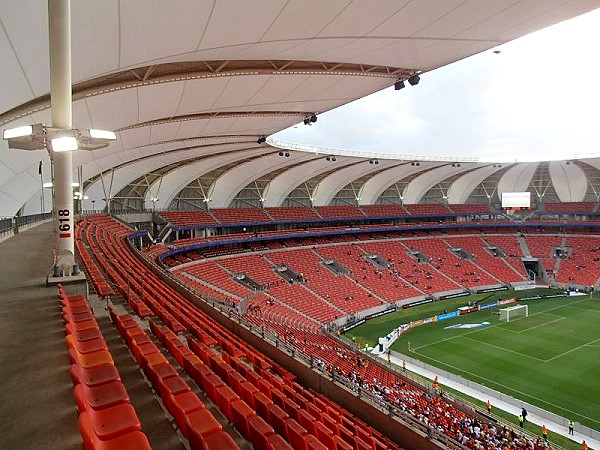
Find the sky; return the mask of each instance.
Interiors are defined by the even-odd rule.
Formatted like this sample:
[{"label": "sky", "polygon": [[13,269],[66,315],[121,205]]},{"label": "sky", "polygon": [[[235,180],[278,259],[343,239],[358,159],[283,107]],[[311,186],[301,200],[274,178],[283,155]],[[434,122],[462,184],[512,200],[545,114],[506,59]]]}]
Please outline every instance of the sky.
[{"label": "sky", "polygon": [[503,45],[422,75],[420,83],[396,92],[392,87],[320,115],[317,123],[310,127],[302,125],[289,128],[273,136],[284,141],[342,149],[406,155],[478,157],[480,161],[502,162],[555,160],[600,155],[600,14],[600,8],[589,13],[544,29]]}]

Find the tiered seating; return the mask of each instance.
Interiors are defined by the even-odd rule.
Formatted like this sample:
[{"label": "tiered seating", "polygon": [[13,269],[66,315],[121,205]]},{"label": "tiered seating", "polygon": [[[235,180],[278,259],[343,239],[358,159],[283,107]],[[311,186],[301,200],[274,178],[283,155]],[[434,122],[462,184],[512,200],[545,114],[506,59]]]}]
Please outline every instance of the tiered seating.
[{"label": "tiered seating", "polygon": [[506,263],[504,258],[495,257],[483,247],[485,244],[481,238],[477,237],[449,237],[444,239],[451,247],[461,248],[467,252],[472,254],[476,257],[472,262],[482,269],[486,271],[497,279],[507,283],[525,281],[526,277],[522,270],[518,274],[511,266]]},{"label": "tiered seating", "polygon": [[360,217],[365,217],[362,211],[356,207],[348,205],[349,206],[320,206],[314,208],[322,218],[337,218]]},{"label": "tiered seating", "polygon": [[383,302],[345,276],[336,276],[321,264],[322,260],[311,249],[300,249],[277,252],[270,254],[269,258],[280,265],[285,264],[297,273],[302,274],[308,288],[315,292],[320,296],[343,311],[353,314],[365,309],[382,305]]},{"label": "tiered seating", "polygon": [[591,202],[548,202],[544,204],[544,211],[547,212],[570,213],[574,213],[578,212],[580,213],[591,212],[594,210],[595,204]]},{"label": "tiered seating", "polygon": [[210,214],[210,213],[204,210],[192,210],[190,211],[164,211],[160,213],[163,218],[174,225],[182,226],[205,225],[211,225],[216,223],[214,218]]},{"label": "tiered seating", "polygon": [[377,254],[386,260],[392,266],[391,271],[392,275],[400,277],[403,283],[403,289],[408,289],[412,286],[413,292],[418,293],[424,292],[434,294],[432,293],[441,292],[459,289],[460,285],[456,283],[430,265],[419,263],[408,254],[408,248],[403,245],[401,241],[385,241],[383,242],[361,243],[360,247],[370,254]]},{"label": "tiered seating", "polygon": [[[167,347],[173,356],[215,402],[236,427],[256,448],[265,449],[270,448],[287,449],[286,440],[296,448],[314,448],[315,438],[329,449],[397,449],[397,446],[326,398],[295,383],[294,376],[263,356],[225,328],[213,321],[174,291],[160,283],[153,273],[149,271],[127,251],[124,241],[127,231],[121,224],[97,228],[100,238],[108,244],[106,250],[118,265],[124,265],[128,271],[142,273],[147,286],[147,291],[155,302],[162,301],[161,306],[173,315],[177,314],[177,322],[166,323],[172,332],[177,324],[194,335],[196,339],[188,339],[189,348],[197,355],[191,355],[180,345],[169,337]],[[456,439],[459,432],[466,435],[470,417],[440,399],[431,397],[426,393],[396,377],[382,366],[363,359],[326,336],[307,331],[288,328],[278,324],[266,323],[279,331],[280,339],[312,357],[314,367],[347,380],[351,384],[404,411],[404,417],[418,423],[426,419],[431,426]],[[468,439],[464,444],[470,448],[485,446],[485,442],[468,432]],[[485,437],[496,432],[485,422],[479,422]],[[327,361],[338,361],[338,365]]]},{"label": "tiered seating", "polygon": [[253,292],[232,279],[232,274],[230,273],[215,262],[202,262],[185,267],[182,271],[187,273],[199,279],[204,283],[213,287],[217,287],[234,295],[242,298],[249,295]]},{"label": "tiered seating", "polygon": [[266,323],[273,324],[282,325],[289,328],[318,332],[322,326],[319,322],[300,313],[286,304],[272,296],[266,293],[261,293],[249,299],[246,305],[245,318],[255,324],[261,326]]},{"label": "tiered seating", "polygon": [[[113,321],[138,363],[151,383],[155,391],[161,398],[166,409],[173,417],[177,426],[184,437],[188,439],[192,450],[233,450],[239,448],[231,436],[222,430],[222,426],[199,398],[189,385],[179,374],[132,316],[128,315],[120,316],[110,307],[110,314]],[[174,346],[173,352],[178,355],[180,364],[183,364],[183,358],[193,353],[185,346],[173,332],[161,342],[168,348]]]},{"label": "tiered seating", "polygon": [[441,204],[405,204],[404,207],[411,215],[446,215],[452,213],[445,205]]},{"label": "tiered seating", "polygon": [[430,258],[431,265],[437,269],[442,271],[457,283],[468,288],[489,285],[498,284],[499,280],[493,278],[478,267],[469,260],[462,260],[452,253],[446,243],[442,240],[432,239],[416,239],[403,241],[405,245],[412,249],[415,249],[420,251]]},{"label": "tiered seating", "polygon": [[217,218],[220,223],[245,223],[268,222],[272,219],[262,210],[258,208],[250,208],[219,208],[211,209],[212,214]]},{"label": "tiered seating", "polygon": [[562,237],[557,235],[525,235],[525,240],[530,251],[532,257],[537,258],[542,262],[547,273],[552,274],[555,267],[556,261],[553,257],[552,251],[552,247],[560,246],[562,241]]},{"label": "tiered seating", "polygon": [[499,235],[489,234],[484,237],[484,239],[489,245],[498,247],[506,256],[506,262],[512,266],[517,272],[527,276],[524,265],[521,260],[523,256],[520,244],[516,235]]},{"label": "tiered seating", "polygon": [[76,244],[77,250],[83,262],[86,271],[93,285],[95,290],[100,297],[111,297],[116,294],[92,258],[89,254],[82,241],[77,241]]},{"label": "tiered seating", "polygon": [[361,208],[367,216],[372,216],[391,217],[407,215],[407,211],[399,205],[395,204],[381,204],[379,205],[365,205],[361,206]]},{"label": "tiered seating", "polygon": [[276,221],[293,221],[314,220],[319,219],[319,217],[312,208],[308,207],[272,207],[267,209],[269,215]]},{"label": "tiered seating", "polygon": [[489,214],[491,211],[488,204],[449,204],[448,207],[451,211],[457,214]]},{"label": "tiered seating", "polygon": [[110,352],[88,303],[84,296],[68,296],[59,285],[59,295],[65,323],[66,338],[71,366],[70,372],[74,387],[74,394],[79,414],[78,425],[83,441],[83,445],[86,450],[118,450],[126,448],[139,450],[150,449],[150,445],[145,434],[141,432],[141,424],[134,408],[130,403],[128,394],[123,384]]},{"label": "tiered seating", "polygon": [[572,285],[595,286],[600,276],[600,237],[567,236],[566,245],[572,247],[571,253],[567,259],[561,261],[558,272],[555,280],[566,285]]},{"label": "tiered seating", "polygon": [[351,271],[350,278],[386,301],[394,303],[400,300],[421,295],[422,293],[414,288],[389,270],[381,270],[370,264],[366,260],[367,255],[361,248],[354,245],[335,245],[337,246],[320,247],[316,250],[321,256],[327,259],[334,259]]}]

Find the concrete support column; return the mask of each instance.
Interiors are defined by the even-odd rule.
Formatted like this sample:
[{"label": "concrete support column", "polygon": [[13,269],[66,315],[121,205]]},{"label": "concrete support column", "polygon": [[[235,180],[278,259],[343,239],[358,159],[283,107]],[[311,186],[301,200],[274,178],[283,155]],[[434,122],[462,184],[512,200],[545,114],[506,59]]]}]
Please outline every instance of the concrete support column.
[{"label": "concrete support column", "polygon": [[[52,127],[60,129],[72,129],[72,102],[70,0],[48,0],[49,21],[50,69],[50,84]],[[51,156],[54,161],[54,176],[53,185],[55,202],[54,206],[56,242],[57,246],[57,258],[56,265],[68,275],[75,264],[74,253],[73,193],[72,186],[73,177],[71,152],[54,152],[50,146]]]}]

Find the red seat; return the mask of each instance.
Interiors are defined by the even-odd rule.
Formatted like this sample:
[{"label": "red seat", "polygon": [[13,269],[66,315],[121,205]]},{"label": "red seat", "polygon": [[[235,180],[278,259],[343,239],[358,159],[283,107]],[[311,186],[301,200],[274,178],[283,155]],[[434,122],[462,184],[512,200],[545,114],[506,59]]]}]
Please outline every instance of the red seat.
[{"label": "red seat", "polygon": [[295,450],[306,450],[306,444],[303,437],[307,435],[306,429],[305,429],[293,419],[291,418],[286,421],[287,435],[287,439]]},{"label": "red seat", "polygon": [[317,420],[309,413],[306,410],[302,409],[299,412],[299,421],[300,425],[306,429],[309,434],[316,434],[315,423]]},{"label": "red seat", "polygon": [[203,439],[210,434],[218,432],[222,430],[222,426],[207,409],[201,409],[188,414],[185,419],[190,445],[193,449],[199,449],[203,448]]},{"label": "red seat", "polygon": [[353,446],[346,442],[339,436],[334,436],[334,440],[336,445],[336,450],[353,450]]},{"label": "red seat", "polygon": [[77,364],[72,364],[70,370],[70,374],[74,385],[75,384],[83,383],[89,386],[96,386],[115,381],[121,381],[119,372],[113,364],[107,364],[86,369]]},{"label": "red seat", "polygon": [[168,393],[175,395],[192,390],[191,389],[185,380],[181,376],[177,375],[166,379],[160,378],[158,380],[157,387],[161,398],[165,398]]},{"label": "red seat", "polygon": [[255,409],[258,415],[264,419],[268,421],[269,419],[269,410],[273,404],[273,403],[266,395],[261,392],[255,393],[254,399]]},{"label": "red seat", "polygon": [[268,442],[268,450],[295,450],[290,445],[281,435],[277,434],[272,434],[267,438]]},{"label": "red seat", "polygon": [[98,327],[94,327],[82,330],[67,330],[68,332],[73,331],[68,334],[72,336],[75,340],[82,342],[92,340],[104,337]]},{"label": "red seat", "polygon": [[204,377],[202,385],[203,390],[204,390],[209,398],[214,402],[216,402],[216,389],[220,386],[224,385],[224,382],[217,375],[213,373],[209,373]]},{"label": "red seat", "polygon": [[228,385],[223,385],[216,388],[216,400],[215,402],[219,407],[222,413],[226,416],[229,421],[233,421],[233,414],[231,408],[232,403],[240,398]]},{"label": "red seat", "polygon": [[284,408],[291,418],[298,422],[299,420],[299,411],[300,407],[292,400],[288,398],[286,398],[284,402],[285,407]]},{"label": "red seat", "polygon": [[163,399],[163,402],[168,411],[174,417],[178,427],[186,438],[188,437],[188,431],[185,419],[190,413],[203,409],[205,406],[195,393],[190,390],[178,394],[174,394],[169,391]]},{"label": "red seat", "polygon": [[211,434],[202,438],[203,447],[197,447],[191,446],[192,450],[238,450],[240,449],[231,436],[227,433],[223,431],[219,431]]},{"label": "red seat", "polygon": [[273,428],[260,417],[256,415],[254,415],[249,418],[248,422],[249,430],[249,434],[248,438],[253,445],[255,450],[268,450],[268,437],[274,433]]},{"label": "red seat", "polygon": [[122,404],[96,411],[90,408],[87,412],[89,415],[93,430],[100,440],[109,440],[127,433],[141,430],[141,424],[132,405],[128,403],[122,403]]},{"label": "red seat", "polygon": [[99,329],[98,325],[95,319],[87,320],[83,322],[70,322],[65,325],[65,329],[67,333],[72,334],[78,331],[82,331],[92,329]]},{"label": "red seat", "polygon": [[160,363],[162,364],[152,365],[146,366],[144,372],[154,387],[158,384],[158,379],[167,379],[174,376],[177,376],[178,374],[171,364],[167,363]]},{"label": "red seat", "polygon": [[316,432],[316,436],[320,442],[324,444],[329,450],[336,450],[336,445],[334,439],[333,440],[334,435],[332,431],[321,422],[317,422],[315,425]]},{"label": "red seat", "polygon": [[248,381],[241,383],[240,388],[240,395],[249,406],[253,409],[255,409],[254,398],[255,394],[259,393],[258,388]]},{"label": "red seat", "polygon": [[145,434],[139,431],[130,432],[108,440],[101,440],[96,434],[93,427],[88,413],[84,412],[79,416],[78,425],[83,441],[83,446],[85,450],[151,450],[151,447]]},{"label": "red seat", "polygon": [[239,395],[241,391],[241,384],[247,380],[238,372],[233,371],[228,373],[228,383]]},{"label": "red seat", "polygon": [[113,381],[96,387],[90,387],[85,384],[79,383],[74,389],[74,394],[78,407],[79,414],[80,413],[91,408],[95,410],[99,410],[114,406],[123,403],[129,402],[129,396],[122,382],[118,381]]},{"label": "red seat", "polygon": [[273,426],[277,433],[283,436],[287,436],[286,422],[289,418],[289,415],[282,409],[278,405],[272,404],[269,410],[269,422]]},{"label": "red seat", "polygon": [[242,399],[235,401],[231,404],[233,419],[235,426],[244,438],[249,439],[249,428],[248,421],[255,413]]},{"label": "red seat", "polygon": [[107,345],[105,341],[102,337],[83,341],[76,340],[73,335],[69,334],[65,337],[65,339],[68,347],[76,349],[79,353],[86,354],[108,349]]},{"label": "red seat", "polygon": [[304,437],[304,438],[307,450],[328,450],[328,447],[319,441],[314,435],[309,434]]}]

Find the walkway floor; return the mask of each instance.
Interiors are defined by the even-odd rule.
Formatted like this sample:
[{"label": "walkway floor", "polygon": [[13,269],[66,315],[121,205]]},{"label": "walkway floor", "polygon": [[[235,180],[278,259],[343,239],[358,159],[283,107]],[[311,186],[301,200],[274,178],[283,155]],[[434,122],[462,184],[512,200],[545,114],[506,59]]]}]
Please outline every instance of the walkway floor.
[{"label": "walkway floor", "polygon": [[[453,389],[484,402],[490,401],[494,407],[515,415],[515,418],[519,416],[521,409],[503,401],[498,397],[492,397],[468,386],[442,376],[431,370],[414,365],[407,361],[406,366],[407,370],[418,374],[433,381],[437,374],[439,383]],[[590,449],[600,449],[600,441],[591,438],[575,432],[573,437],[568,435],[568,429],[566,423],[561,424],[549,421],[540,417],[529,411],[528,410],[527,420],[541,426],[545,424],[548,429],[558,434],[571,438],[580,443],[585,440]],[[392,355],[391,362],[401,367],[402,365],[402,359]],[[382,357],[386,362],[388,358]]]}]

